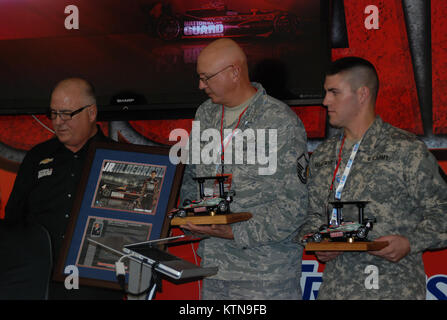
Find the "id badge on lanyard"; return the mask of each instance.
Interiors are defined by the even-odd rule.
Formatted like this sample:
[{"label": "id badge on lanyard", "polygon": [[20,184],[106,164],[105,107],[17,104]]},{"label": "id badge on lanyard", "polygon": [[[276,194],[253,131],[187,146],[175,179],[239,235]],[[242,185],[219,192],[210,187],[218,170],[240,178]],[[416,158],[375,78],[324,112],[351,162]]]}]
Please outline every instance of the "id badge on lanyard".
[{"label": "id badge on lanyard", "polygon": [[[221,173],[219,174],[224,174],[223,169],[224,162],[225,160],[224,155],[223,157],[226,148],[230,142],[232,138],[236,136],[240,131],[238,131],[234,130],[231,134],[227,135],[223,140],[221,144],[221,147],[218,153],[217,152],[216,167],[216,174]],[[221,170],[218,169],[221,168]]]},{"label": "id badge on lanyard", "polygon": [[[336,166],[330,190],[332,190],[333,185],[335,179],[339,180],[338,186],[335,191],[335,200],[341,200],[342,193],[349,175],[357,153],[362,140],[361,138],[354,146],[341,178],[340,177],[338,170],[341,160],[341,155],[344,142],[346,137],[343,137],[343,139],[339,152],[338,162]],[[335,208],[333,208],[331,216],[329,220],[329,226],[338,226],[337,212]]]},{"label": "id badge on lanyard", "polygon": [[217,174],[219,170],[219,166],[221,166],[221,172],[222,176],[224,173],[224,156],[225,150],[228,145],[233,137],[237,135],[240,132],[236,130],[239,126],[242,117],[248,108],[249,106],[248,104],[239,116],[238,121],[235,127],[230,134],[223,138],[223,134],[224,128],[223,130],[224,114],[224,105],[222,105],[222,112],[220,132],[221,138],[221,146],[220,151],[218,154],[218,158],[219,156],[221,161],[219,165],[218,159],[217,158],[216,173]]},{"label": "id badge on lanyard", "polygon": [[[341,200],[341,195],[346,183],[346,181],[350,173],[355,158],[361,142],[361,140],[355,144],[352,151],[349,159],[347,163],[344,171],[340,181],[336,189],[335,195],[335,199],[337,200]],[[339,178],[339,174],[337,173],[338,178]]]}]

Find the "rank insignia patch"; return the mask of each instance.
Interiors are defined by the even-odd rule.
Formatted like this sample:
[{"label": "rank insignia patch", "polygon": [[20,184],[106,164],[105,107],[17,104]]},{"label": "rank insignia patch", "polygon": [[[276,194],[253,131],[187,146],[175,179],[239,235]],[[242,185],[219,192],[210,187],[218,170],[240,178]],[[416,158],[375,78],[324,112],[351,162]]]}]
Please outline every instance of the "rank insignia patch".
[{"label": "rank insignia patch", "polygon": [[297,160],[297,174],[300,180],[303,184],[306,184],[307,183],[308,171],[308,167],[309,161],[308,157],[304,154],[302,154]]}]

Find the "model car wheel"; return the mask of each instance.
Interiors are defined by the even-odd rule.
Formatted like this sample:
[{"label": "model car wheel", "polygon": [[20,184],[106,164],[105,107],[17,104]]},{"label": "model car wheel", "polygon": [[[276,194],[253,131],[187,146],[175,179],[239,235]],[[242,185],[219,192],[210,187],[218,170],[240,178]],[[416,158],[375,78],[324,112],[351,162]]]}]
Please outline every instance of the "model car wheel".
[{"label": "model car wheel", "polygon": [[187,214],[186,210],[182,209],[180,209],[180,211],[179,209],[175,215],[178,217],[183,218],[187,216]]},{"label": "model car wheel", "polygon": [[312,237],[313,241],[316,242],[320,242],[322,241],[322,237],[320,233],[315,233]]},{"label": "model car wheel", "polygon": [[219,202],[219,203],[217,207],[219,213],[225,213],[227,212],[229,207],[227,202],[226,201],[223,201]]},{"label": "model car wheel", "polygon": [[368,231],[366,228],[362,227],[357,231],[356,235],[358,239],[365,239],[367,237]]},{"label": "model car wheel", "polygon": [[164,40],[172,40],[177,39],[180,35],[181,30],[179,21],[176,18],[168,16],[164,16],[159,19],[159,20],[157,24],[157,33],[160,38]]}]

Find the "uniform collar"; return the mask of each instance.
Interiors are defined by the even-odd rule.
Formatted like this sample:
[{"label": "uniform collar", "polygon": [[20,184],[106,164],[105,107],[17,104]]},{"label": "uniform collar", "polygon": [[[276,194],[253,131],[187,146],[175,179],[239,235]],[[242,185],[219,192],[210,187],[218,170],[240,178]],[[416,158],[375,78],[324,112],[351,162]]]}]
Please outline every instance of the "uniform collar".
[{"label": "uniform collar", "polygon": [[374,121],[365,133],[362,140],[359,150],[363,149],[362,147],[368,146],[366,147],[369,149],[374,149],[376,144],[381,138],[381,132],[383,128],[384,123],[380,116],[377,115]]},{"label": "uniform collar", "polygon": [[261,84],[260,83],[252,82],[252,86],[256,88],[257,91],[253,97],[252,97],[247,109],[243,117],[246,120],[241,122],[240,129],[243,130],[253,117],[256,117],[257,112],[263,112],[257,106],[261,105],[261,100],[264,95],[266,94],[265,90]]},{"label": "uniform collar", "polygon": [[58,142],[58,149],[57,147],[58,152],[66,152],[70,153],[74,155],[78,155],[84,153],[86,153],[91,142],[97,140],[102,141],[107,139],[101,129],[99,125],[97,125],[97,133],[86,142],[81,149],[76,152],[73,152],[66,148],[64,144],[59,141],[56,136],[55,138]]}]

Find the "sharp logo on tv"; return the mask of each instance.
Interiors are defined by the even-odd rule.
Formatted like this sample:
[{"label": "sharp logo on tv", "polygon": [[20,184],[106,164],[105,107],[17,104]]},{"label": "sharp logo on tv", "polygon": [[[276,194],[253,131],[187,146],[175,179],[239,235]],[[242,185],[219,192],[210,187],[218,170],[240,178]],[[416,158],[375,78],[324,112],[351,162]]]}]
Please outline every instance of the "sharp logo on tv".
[{"label": "sharp logo on tv", "polygon": [[135,99],[131,98],[127,99],[116,99],[116,102],[119,103],[131,103],[135,102]]}]

